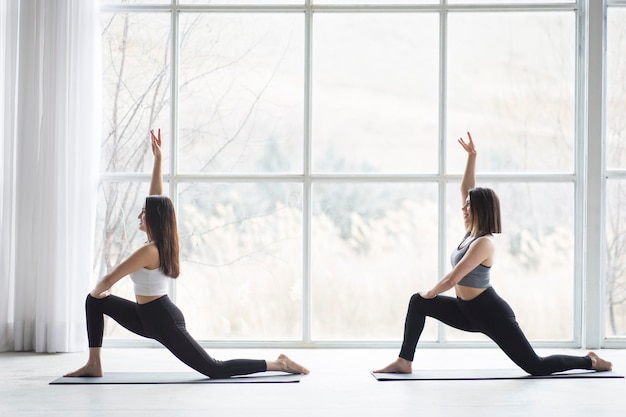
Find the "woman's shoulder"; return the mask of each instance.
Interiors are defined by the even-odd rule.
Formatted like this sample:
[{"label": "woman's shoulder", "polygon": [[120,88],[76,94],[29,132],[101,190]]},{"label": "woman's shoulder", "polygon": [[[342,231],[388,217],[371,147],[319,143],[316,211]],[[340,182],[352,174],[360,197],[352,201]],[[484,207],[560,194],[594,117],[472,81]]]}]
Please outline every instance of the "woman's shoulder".
[{"label": "woman's shoulder", "polygon": [[473,247],[477,250],[486,250],[493,251],[494,245],[494,234],[485,234],[480,236],[479,236],[474,239],[471,245]]},{"label": "woman's shoulder", "polygon": [[135,251],[133,255],[141,259],[143,264],[145,268],[150,269],[158,268],[160,264],[159,261],[159,254],[157,246],[152,242],[147,242],[142,246]]},{"label": "woman's shoulder", "polygon": [[158,249],[154,241],[149,241],[147,242],[146,242],[140,247],[135,251],[138,252],[143,252],[148,253],[155,252],[155,250],[158,254]]},{"label": "woman's shoulder", "polygon": [[493,242],[495,238],[494,234],[490,233],[485,233],[476,237],[476,242],[486,242],[493,243]]}]

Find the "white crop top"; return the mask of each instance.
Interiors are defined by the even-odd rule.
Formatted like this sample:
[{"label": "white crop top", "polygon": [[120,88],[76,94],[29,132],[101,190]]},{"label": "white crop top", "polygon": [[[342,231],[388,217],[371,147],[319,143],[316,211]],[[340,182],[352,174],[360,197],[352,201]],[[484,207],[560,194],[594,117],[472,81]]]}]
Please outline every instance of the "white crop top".
[{"label": "white crop top", "polygon": [[130,276],[134,284],[134,291],[136,295],[147,296],[156,296],[168,294],[169,283],[171,278],[163,273],[160,268],[150,269],[142,268],[130,274]]}]

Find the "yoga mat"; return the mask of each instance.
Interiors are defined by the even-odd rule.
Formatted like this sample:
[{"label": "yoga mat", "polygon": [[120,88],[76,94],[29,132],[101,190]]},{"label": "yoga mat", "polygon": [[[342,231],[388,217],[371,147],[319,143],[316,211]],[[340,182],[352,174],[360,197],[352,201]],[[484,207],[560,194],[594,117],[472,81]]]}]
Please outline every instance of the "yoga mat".
[{"label": "yoga mat", "polygon": [[194,384],[217,383],[296,383],[300,381],[301,375],[289,374],[271,374],[239,376],[221,379],[211,379],[195,372],[108,372],[102,377],[59,377],[48,384],[53,385],[110,384]]},{"label": "yoga mat", "polygon": [[533,376],[526,373],[520,369],[465,369],[449,370],[419,370],[409,374],[380,373],[370,372],[379,381],[425,380],[491,380],[514,379],[544,379],[567,378],[623,378],[625,377],[612,371],[600,372],[584,370],[568,371],[545,376]]}]

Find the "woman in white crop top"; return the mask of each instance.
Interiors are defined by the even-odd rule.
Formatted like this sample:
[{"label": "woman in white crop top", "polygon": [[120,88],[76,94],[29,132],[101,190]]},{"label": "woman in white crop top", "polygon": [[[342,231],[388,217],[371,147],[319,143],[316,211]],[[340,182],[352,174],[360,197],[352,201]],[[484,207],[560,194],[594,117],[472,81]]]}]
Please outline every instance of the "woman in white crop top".
[{"label": "woman in white crop top", "polygon": [[[611,370],[612,364],[591,351],[584,356],[554,355],[543,357],[537,355],[521,330],[509,305],[495,291],[489,280],[490,268],[494,262],[493,233],[501,233],[499,199],[492,189],[475,187],[475,169],[477,153],[469,131],[468,142],[461,138],[457,141],[467,153],[468,157],[461,185],[462,209],[466,235],[452,254],[453,268],[432,289],[414,294],[410,300],[405,322],[404,337],[398,358],[387,366],[374,372],[387,373],[411,373],[416,346],[424,327],[426,317],[432,317],[450,326],[469,332],[480,332],[491,338],[520,368],[533,375],[545,375],[573,369],[591,369],[599,371]],[[457,297],[442,296],[441,293],[454,288]]]},{"label": "woman in white crop top", "polygon": [[[309,370],[282,354],[275,360],[239,359],[220,361],[210,357],[186,330],[183,314],[169,298],[167,292],[170,280],[179,277],[179,247],[176,217],[172,200],[162,195],[161,148],[161,133],[159,128],[158,134],[151,130],[151,142],[154,160],[150,192],[138,217],[140,230],[147,234],[147,242],[100,280],[87,297],[86,303],[87,328],[89,344],[89,358],[83,367],[64,376],[71,377],[101,377],[103,373],[101,362],[102,341],[104,328],[104,314],[110,317],[129,330],[139,335],[157,340],[188,366],[211,378],[221,378],[267,371],[280,371],[297,374],[308,374]],[[131,275],[135,286],[135,302],[110,294],[109,289],[126,275]]]}]

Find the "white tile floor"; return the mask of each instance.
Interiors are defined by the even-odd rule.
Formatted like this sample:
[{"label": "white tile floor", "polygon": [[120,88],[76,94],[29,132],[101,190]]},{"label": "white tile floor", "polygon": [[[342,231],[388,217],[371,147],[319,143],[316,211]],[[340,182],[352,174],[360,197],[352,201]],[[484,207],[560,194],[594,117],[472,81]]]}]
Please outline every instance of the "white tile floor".
[{"label": "white tile floor", "polygon": [[[397,351],[380,349],[295,349],[284,352],[311,369],[311,374],[302,378],[300,383],[274,384],[110,385],[47,385],[55,378],[82,365],[87,353],[60,354],[0,353],[0,417],[27,416],[63,417],[102,416],[259,416],[394,416],[499,417],[514,416],[535,417],[626,416],[626,379],[558,379],[483,381],[428,381],[378,382],[368,372],[396,358]],[[513,364],[497,349],[418,349],[415,367],[434,369],[479,368],[514,368]],[[186,367],[162,349],[104,349],[105,371],[188,371]],[[278,355],[279,350],[208,350],[217,359],[228,359],[237,357],[272,358]],[[606,350],[598,353],[614,362],[614,369],[623,375],[626,371],[626,350]],[[538,350],[539,354],[561,353],[582,354],[586,352],[567,350]]]}]

